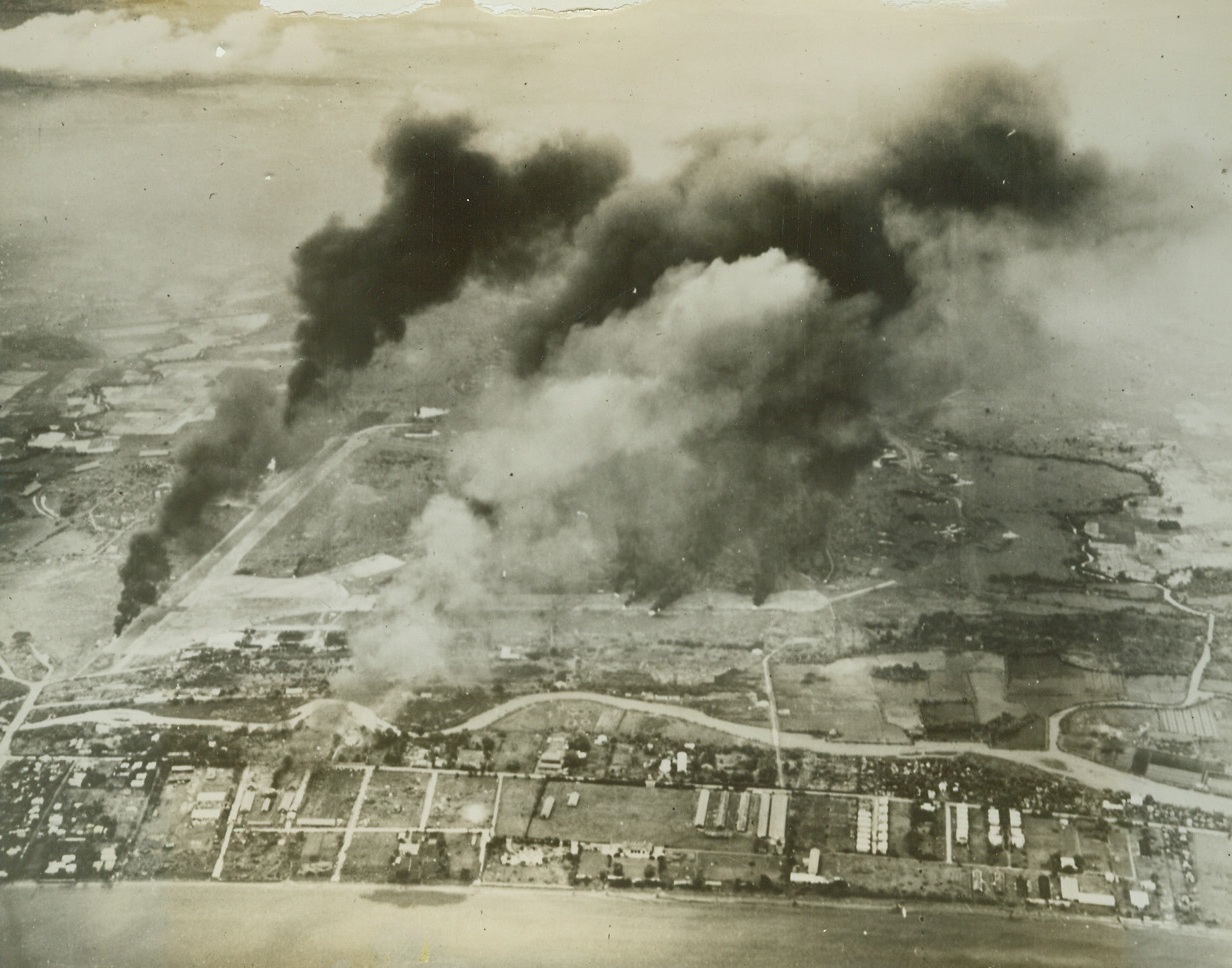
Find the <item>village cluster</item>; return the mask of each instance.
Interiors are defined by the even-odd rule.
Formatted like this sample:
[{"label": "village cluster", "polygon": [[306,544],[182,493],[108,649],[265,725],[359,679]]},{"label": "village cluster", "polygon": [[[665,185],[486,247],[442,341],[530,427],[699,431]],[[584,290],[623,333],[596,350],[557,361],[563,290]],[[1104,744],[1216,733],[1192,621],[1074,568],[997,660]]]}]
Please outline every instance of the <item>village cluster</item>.
[{"label": "village cluster", "polygon": [[[482,736],[412,754],[419,766],[388,766],[344,760],[300,766],[268,744],[247,763],[225,739],[179,742],[170,730],[151,737],[108,730],[99,742],[77,742],[74,755],[31,754],[13,757],[0,776],[0,879],[57,881],[155,877],[243,880],[311,879],[402,883],[538,884],[584,888],[881,897],[896,901],[924,898],[1087,912],[1184,922],[1215,917],[1203,907],[1202,865],[1226,852],[1232,824],[1226,816],[1163,807],[1146,798],[1104,793],[1029,770],[1011,771],[977,757],[864,758],[849,764],[854,790],[734,788],[707,781],[698,743],[647,752],[647,762],[666,766],[635,781],[600,781],[572,775],[563,760],[577,737],[549,734],[530,773],[487,771]],[[156,759],[122,755],[124,747],[144,744],[159,749]]]}]

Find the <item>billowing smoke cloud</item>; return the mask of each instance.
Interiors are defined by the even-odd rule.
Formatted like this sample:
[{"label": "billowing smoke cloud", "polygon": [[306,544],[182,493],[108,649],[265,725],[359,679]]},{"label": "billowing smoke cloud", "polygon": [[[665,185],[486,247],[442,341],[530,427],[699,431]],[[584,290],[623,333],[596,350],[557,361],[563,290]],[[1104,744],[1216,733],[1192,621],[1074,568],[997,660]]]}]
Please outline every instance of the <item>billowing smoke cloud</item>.
[{"label": "billowing smoke cloud", "polygon": [[279,397],[260,375],[240,370],[228,376],[217,393],[214,418],[189,442],[177,457],[181,472],[161,507],[159,529],[168,534],[178,534],[196,526],[209,502],[224,495],[241,493],[265,471],[271,459],[279,456],[286,443],[279,418]]},{"label": "billowing smoke cloud", "polygon": [[258,480],[272,459],[285,459],[293,440],[284,430],[281,417],[281,399],[260,375],[245,370],[226,374],[216,393],[215,415],[177,455],[180,472],[162,503],[155,528],[135,534],[130,542],[127,559],[120,569],[122,592],[114,625],[118,635],[146,605],[153,604],[170,573],[167,542],[190,534],[200,525],[204,511],[214,499],[243,493]]},{"label": "billowing smoke cloud", "polygon": [[291,447],[310,404],[323,398],[330,378],[368,365],[378,345],[403,338],[407,317],[456,296],[468,277],[480,277],[505,282],[526,277],[557,252],[576,223],[608,193],[626,170],[622,151],[568,138],[544,144],[524,158],[508,163],[471,145],[478,129],[469,118],[454,116],[415,120],[397,126],[377,156],[386,169],[386,198],[380,210],[362,227],[350,228],[333,221],[297,248],[295,291],[305,314],[296,332],[300,358],[288,382],[285,422],[270,418],[277,408],[273,393],[253,381],[231,381],[219,395],[215,418],[180,454],[181,473],[163,504],[157,526],[133,541],[122,575],[137,577],[158,570],[160,580],[126,586],[115,624],[117,633],[154,599],[170,568],[153,564],[166,561],[166,541],[191,532],[211,500],[244,491],[258,480],[270,458]]},{"label": "billowing smoke cloud", "polygon": [[[992,365],[1005,338],[1029,344],[1033,321],[996,291],[997,269],[1011,247],[1068,245],[1100,237],[1111,183],[1101,160],[1065,145],[1054,106],[1019,73],[987,69],[968,72],[911,123],[897,127],[876,153],[842,173],[788,170],[737,140],[710,139],[677,176],[659,184],[624,183],[624,157],[608,146],[561,139],[509,163],[475,146],[476,128],[466,117],[416,119],[397,128],[377,155],[388,173],[382,208],[360,228],[331,223],[298,248],[295,290],[305,314],[296,334],[300,358],[289,382],[286,420],[293,425],[310,402],[326,397],[333,377],[367,366],[380,344],[399,341],[414,314],[456,298],[469,280],[501,286],[559,271],[554,297],[537,301],[507,323],[512,371],[475,407],[479,427],[456,447],[452,481],[475,513],[474,542],[458,544],[482,560],[447,572],[531,574],[537,584],[598,578],[662,606],[700,581],[720,581],[764,599],[787,567],[809,568],[823,552],[834,508],[880,445],[880,417],[929,407],[967,364]],[[166,535],[263,464],[272,436],[224,433],[186,465],[185,477],[157,532]],[[431,576],[412,566],[400,586],[416,602],[425,655],[433,652],[440,628],[430,620],[452,597],[426,591]]]},{"label": "billowing smoke cloud", "polygon": [[547,369],[538,377],[504,392],[491,426],[463,438],[455,468],[467,496],[495,509],[503,527],[550,533],[586,520],[597,560],[617,562],[614,580],[666,603],[701,577],[723,551],[740,557],[739,579],[758,599],[767,594],[789,549],[823,544],[824,505],[848,487],[857,468],[874,456],[880,439],[860,390],[870,359],[867,325],[871,302],[861,297],[840,301],[811,267],[772,250],[732,262],[688,263],[669,270],[655,283],[646,301],[597,327],[578,329],[558,347]]},{"label": "billowing smoke cloud", "polygon": [[716,141],[676,178],[662,185],[630,185],[605,202],[579,239],[580,259],[555,301],[527,313],[516,328],[517,364],[523,375],[539,369],[574,325],[595,325],[646,300],[663,272],[686,262],[730,261],[776,248],[812,266],[840,299],[865,294],[876,297],[875,317],[884,318],[904,309],[921,282],[908,265],[908,249],[890,231],[886,220],[894,203],[916,211],[981,214],[1011,212],[1047,224],[1073,224],[1100,193],[1106,173],[1097,157],[1070,152],[1057,131],[1055,111],[1022,74],[985,68],[941,89],[932,111],[890,137],[883,151],[850,176],[816,179],[793,172],[768,171],[763,163],[751,169]]},{"label": "billowing smoke cloud", "polygon": [[335,221],[304,242],[296,252],[296,293],[306,316],[296,332],[300,358],[289,384],[291,416],[303,401],[320,396],[331,373],[350,371],[367,365],[379,344],[403,339],[407,317],[455,297],[469,277],[508,282],[527,277],[557,251],[571,229],[609,192],[625,170],[624,154],[608,146],[567,139],[545,144],[523,158],[507,163],[473,145],[477,126],[466,116],[418,119],[399,125],[377,155],[386,170],[385,200],[381,209],[362,227],[347,227]]},{"label": "billowing smoke cloud", "polygon": [[130,541],[128,554],[119,572],[122,585],[121,595],[114,623],[115,633],[119,634],[144,608],[155,603],[163,585],[170,577],[171,569],[165,545],[160,535],[153,531],[143,531],[134,535]]},{"label": "billowing smoke cloud", "polygon": [[431,678],[448,668],[448,644],[453,634],[445,619],[445,612],[473,607],[485,599],[486,580],[482,572],[492,538],[488,527],[472,515],[465,503],[447,495],[435,495],[407,534],[412,558],[384,588],[372,615],[350,639],[357,673],[383,681]]},{"label": "billowing smoke cloud", "polygon": [[[1066,148],[1049,105],[1020,76],[984,70],[947,89],[932,112],[892,136],[879,154],[840,178],[801,175],[746,161],[718,142],[666,185],[627,185],[608,198],[579,230],[576,255],[555,299],[526,310],[511,330],[517,378],[493,392],[480,419],[488,423],[463,441],[453,469],[458,486],[520,550],[585,521],[588,548],[617,584],[662,606],[702,579],[729,582],[762,600],[784,570],[822,554],[833,508],[881,445],[877,415],[927,407],[963,364],[945,353],[1021,337],[1031,326],[1011,305],[985,319],[962,320],[964,310],[987,311],[996,300],[956,291],[952,279],[979,273],[976,290],[995,288],[995,266],[1009,245],[1054,244],[1092,237],[1108,178],[1099,159]],[[963,265],[952,250],[960,237],[976,243],[963,248]]]}]

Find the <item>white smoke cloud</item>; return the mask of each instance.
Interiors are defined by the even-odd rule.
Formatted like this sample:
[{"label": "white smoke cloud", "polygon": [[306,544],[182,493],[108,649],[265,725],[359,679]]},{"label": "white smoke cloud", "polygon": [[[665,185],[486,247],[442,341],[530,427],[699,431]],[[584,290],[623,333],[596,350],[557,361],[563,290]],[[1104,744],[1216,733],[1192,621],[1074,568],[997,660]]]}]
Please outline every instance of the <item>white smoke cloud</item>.
[{"label": "white smoke cloud", "polygon": [[0,69],[36,76],[56,76],[74,79],[151,79],[188,76],[220,77],[249,74],[300,75],[316,73],[328,64],[330,57],[317,40],[315,29],[309,24],[284,25],[277,16],[258,11],[234,14],[212,28],[199,30],[153,15],[131,17],[119,12],[82,12],[66,15],[46,13],[0,33]]},{"label": "white smoke cloud", "polygon": [[573,330],[545,379],[498,391],[484,427],[461,440],[454,467],[467,496],[486,502],[521,507],[574,488],[609,463],[653,455],[655,462],[687,471],[693,463],[683,445],[691,436],[727,425],[738,416],[748,384],[762,384],[785,353],[801,343],[808,307],[825,296],[825,285],[809,267],[773,250],[731,263],[687,264],[666,273],[647,302],[605,326]]},{"label": "white smoke cloud", "polygon": [[483,571],[491,538],[486,526],[472,515],[464,503],[447,495],[435,495],[408,532],[411,559],[386,585],[371,616],[352,638],[352,649],[358,674],[405,683],[428,680],[448,671],[448,649],[454,635],[443,614],[474,606],[485,598]]},{"label": "white smoke cloud", "polygon": [[[698,548],[699,514],[726,517],[716,531],[741,533],[750,507],[783,499],[783,469],[797,459],[790,447],[759,439],[757,409],[779,393],[795,399],[802,379],[812,386],[843,365],[837,357],[848,336],[858,341],[872,303],[864,299],[833,300],[827,284],[808,266],[775,249],[729,262],[686,263],[664,273],[647,301],[596,326],[571,330],[546,370],[531,380],[492,386],[480,408],[479,429],[460,438],[450,470],[456,487],[466,498],[497,509],[493,553],[514,584],[559,590],[622,584],[620,561],[630,554],[667,566],[704,569],[711,553]],[[841,434],[868,434],[864,420],[837,411],[816,414],[812,426],[844,446],[858,446],[862,440],[839,441]],[[804,375],[798,361],[804,352],[811,361]]]}]

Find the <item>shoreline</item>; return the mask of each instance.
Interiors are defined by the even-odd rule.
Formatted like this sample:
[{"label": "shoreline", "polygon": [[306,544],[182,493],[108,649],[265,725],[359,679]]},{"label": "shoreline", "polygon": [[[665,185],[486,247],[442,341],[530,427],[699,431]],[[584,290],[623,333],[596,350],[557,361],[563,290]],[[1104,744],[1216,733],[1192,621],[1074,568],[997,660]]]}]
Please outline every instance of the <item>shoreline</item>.
[{"label": "shoreline", "polygon": [[1009,917],[1001,910],[925,902],[909,907],[905,919],[887,903],[858,899],[834,902],[718,897],[688,898],[539,888],[416,887],[288,882],[126,881],[111,885],[28,885],[27,890],[0,890],[0,926],[7,963],[17,968],[155,968],[191,964],[222,968],[394,968],[426,961],[465,968],[623,968],[628,965],[668,964],[676,968],[721,968],[752,963],[792,968],[827,963],[859,968],[908,963],[931,968],[1064,968],[1078,964],[1220,964],[1228,949],[1229,932],[1206,929],[1150,931],[1114,919]]},{"label": "shoreline", "polygon": [[[577,898],[631,905],[738,908],[751,912],[761,909],[784,913],[795,910],[854,911],[866,914],[884,913],[889,919],[960,916],[976,916],[990,920],[1024,923],[1083,924],[1127,931],[1142,931],[1221,938],[1232,947],[1232,926],[1227,927],[1084,913],[1052,908],[1018,907],[905,897],[902,901],[862,896],[839,897],[746,895],[637,889],[593,889],[562,885],[492,883],[421,885],[370,882],[337,882],[328,880],[218,881],[207,879],[128,879],[117,881],[48,881],[26,880],[0,883],[0,898],[7,892],[83,893],[140,890],[144,891],[206,889],[223,892],[262,891],[289,893],[300,891],[359,896],[355,899],[381,903],[387,899],[364,896],[380,893],[405,896],[415,908],[414,898],[424,898],[430,907],[434,895],[478,900],[486,896],[539,896],[559,899]],[[899,913],[900,905],[906,908],[906,918]]]}]

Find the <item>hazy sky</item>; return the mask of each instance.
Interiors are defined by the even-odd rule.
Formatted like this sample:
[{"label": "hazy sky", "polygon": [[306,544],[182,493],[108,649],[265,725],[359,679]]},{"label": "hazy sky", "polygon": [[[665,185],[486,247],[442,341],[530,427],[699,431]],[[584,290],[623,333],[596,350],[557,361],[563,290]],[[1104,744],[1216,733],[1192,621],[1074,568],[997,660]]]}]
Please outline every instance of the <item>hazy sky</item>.
[{"label": "hazy sky", "polygon": [[1066,132],[1077,148],[1099,147],[1114,167],[1167,189],[1150,203],[1166,230],[1128,238],[1117,250],[1059,264],[1014,266],[1050,326],[1065,338],[1121,338],[1140,367],[1164,366],[1150,350],[1155,340],[1181,341],[1214,392],[1232,354],[1226,319],[1230,302],[1229,157],[1232,152],[1232,7],[1225,2],[1138,0],[893,5],[875,0],[768,2],[653,0],[611,14],[571,17],[495,15],[458,0],[402,16],[359,21],[269,13],[251,2],[74,2],[33,0],[0,21],[0,125],[6,133],[0,155],[0,293],[9,305],[6,323],[159,318],[211,304],[231,286],[281,286],[293,246],[334,212],[356,219],[376,205],[381,186],[370,152],[390,122],[411,110],[465,109],[488,123],[487,142],[510,151],[564,128],[615,136],[630,145],[638,173],[659,175],[682,157],[681,138],[755,125],[787,160],[822,167],[863,151],[896,114],[916,107],[932,76],[966,62],[1007,59],[1052,86],[1067,109]]}]

